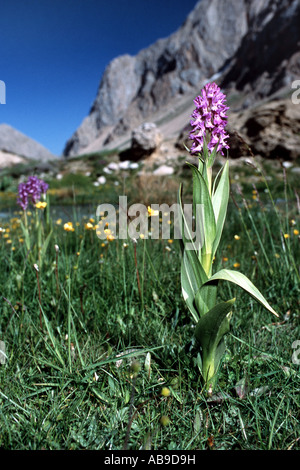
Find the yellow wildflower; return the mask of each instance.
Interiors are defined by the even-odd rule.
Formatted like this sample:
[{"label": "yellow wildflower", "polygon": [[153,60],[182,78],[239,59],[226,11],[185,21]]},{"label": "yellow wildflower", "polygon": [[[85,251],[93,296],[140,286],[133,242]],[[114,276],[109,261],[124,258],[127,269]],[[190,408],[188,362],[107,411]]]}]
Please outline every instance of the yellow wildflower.
[{"label": "yellow wildflower", "polygon": [[72,222],[68,222],[64,224],[64,230],[67,231],[73,231],[75,230],[73,226],[73,223]]},{"label": "yellow wildflower", "polygon": [[286,233],[284,235],[285,240],[286,239],[290,238],[290,235]]},{"label": "yellow wildflower", "polygon": [[39,209],[45,209],[47,205],[47,202],[38,201],[35,205],[36,208]]},{"label": "yellow wildflower", "polygon": [[295,229],[294,229],[293,233],[295,234],[293,235],[297,235],[295,236],[299,235],[299,230]]},{"label": "yellow wildflower", "polygon": [[170,396],[170,392],[171,393],[168,387],[163,387],[161,393],[162,396],[166,397]]},{"label": "yellow wildflower", "polygon": [[89,222],[85,224],[85,228],[86,230],[90,230],[94,228],[93,227],[92,223]]},{"label": "yellow wildflower", "polygon": [[161,425],[164,426],[168,426],[170,423],[171,422],[169,417],[165,415],[163,415],[160,420]]},{"label": "yellow wildflower", "polygon": [[240,267],[240,263],[237,262],[233,264],[234,269],[235,268],[239,268]]},{"label": "yellow wildflower", "polygon": [[234,235],[234,239],[237,240],[241,239],[240,238],[240,236],[238,235]]},{"label": "yellow wildflower", "polygon": [[157,216],[159,215],[159,211],[157,210],[152,209],[149,205],[147,208],[148,212],[148,214],[151,218],[151,216]]}]

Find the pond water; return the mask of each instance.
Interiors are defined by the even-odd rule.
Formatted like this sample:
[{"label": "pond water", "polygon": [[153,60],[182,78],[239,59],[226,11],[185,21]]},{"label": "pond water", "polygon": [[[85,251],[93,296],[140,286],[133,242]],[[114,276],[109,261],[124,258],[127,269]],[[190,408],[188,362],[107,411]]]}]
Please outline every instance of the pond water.
[{"label": "pond water", "polygon": [[[51,206],[50,211],[51,217],[56,220],[61,218],[63,222],[70,221],[79,221],[84,217],[91,217],[95,218],[97,205],[85,204],[83,205],[74,205],[76,206],[68,205],[61,205]],[[0,223],[5,222],[10,219],[14,217],[18,217],[20,212],[20,208],[16,206],[11,208],[3,209],[0,208]],[[32,211],[32,209],[28,207],[28,211]]]}]

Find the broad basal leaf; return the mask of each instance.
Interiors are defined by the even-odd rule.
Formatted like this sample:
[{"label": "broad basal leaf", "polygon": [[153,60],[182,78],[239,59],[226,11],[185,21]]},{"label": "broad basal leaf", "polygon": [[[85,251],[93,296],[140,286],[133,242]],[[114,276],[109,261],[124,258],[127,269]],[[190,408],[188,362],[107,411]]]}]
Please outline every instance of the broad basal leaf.
[{"label": "broad basal leaf", "polygon": [[[215,349],[223,336],[229,331],[229,320],[227,316],[231,310],[234,303],[236,299],[231,299],[231,300],[217,304],[202,317],[200,319],[196,326],[195,335],[203,350]],[[228,319],[225,321],[226,317]]]},{"label": "broad basal leaf", "polygon": [[195,335],[202,349],[202,373],[206,382],[210,382],[214,377],[220,362],[222,356],[224,352],[224,343],[223,336],[229,331],[230,327],[231,310],[235,299],[232,299],[227,302],[222,302],[216,305],[203,316],[200,319],[196,326]]},{"label": "broad basal leaf", "polygon": [[257,301],[273,314],[278,317],[279,316],[256,287],[253,284],[245,275],[237,271],[226,269],[222,269],[211,277],[207,282],[207,283],[216,281],[221,280],[225,280],[233,283],[237,285],[247,292]]}]

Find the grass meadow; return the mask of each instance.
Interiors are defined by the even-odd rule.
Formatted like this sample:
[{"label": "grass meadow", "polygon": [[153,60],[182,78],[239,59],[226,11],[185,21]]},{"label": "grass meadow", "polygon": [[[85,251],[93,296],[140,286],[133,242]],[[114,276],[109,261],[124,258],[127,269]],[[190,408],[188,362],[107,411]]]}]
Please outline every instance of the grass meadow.
[{"label": "grass meadow", "polygon": [[[198,349],[194,337],[194,325],[182,299],[180,279],[180,249],[178,240],[119,240],[112,235],[103,241],[97,237],[94,216],[98,201],[89,202],[84,215],[78,213],[75,199],[64,217],[47,216],[47,210],[53,206],[54,195],[45,210],[28,208],[27,219],[29,240],[23,235],[24,216],[18,209],[0,223],[1,291],[0,314],[0,448],[10,450],[143,450],[299,450],[299,383],[300,343],[299,317],[300,305],[299,253],[300,209],[296,183],[283,170],[275,184],[259,172],[255,183],[244,189],[232,175],[231,199],[220,247],[214,262],[215,267],[237,268],[251,279],[280,316],[276,318],[234,285],[220,284],[220,297],[226,299],[236,296],[230,333],[226,337],[226,350],[219,372],[218,385],[212,397],[205,394],[197,362]],[[151,195],[157,198],[157,190],[149,188],[140,202],[151,204]],[[36,224],[40,227],[41,246],[37,248]],[[170,198],[176,200],[176,183],[171,186]],[[143,197],[143,188],[139,188],[139,197]],[[184,188],[189,193],[188,178]],[[120,195],[124,188],[119,184]],[[72,223],[67,230],[66,222]]]}]

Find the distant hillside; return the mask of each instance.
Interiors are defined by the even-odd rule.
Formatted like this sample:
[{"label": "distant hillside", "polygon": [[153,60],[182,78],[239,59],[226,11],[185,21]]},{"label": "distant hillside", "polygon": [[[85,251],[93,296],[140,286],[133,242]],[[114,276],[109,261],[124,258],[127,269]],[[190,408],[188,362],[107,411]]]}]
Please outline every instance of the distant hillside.
[{"label": "distant hillside", "polygon": [[[22,161],[22,157],[29,159],[41,161],[46,161],[55,159],[56,157],[43,146],[39,143],[23,134],[19,131],[8,125],[3,123],[4,124],[0,124],[0,140],[1,166],[9,166],[11,162]],[[6,165],[4,160],[7,160]]]}]

